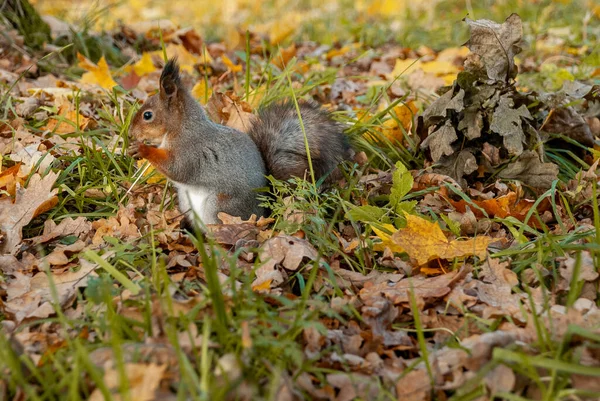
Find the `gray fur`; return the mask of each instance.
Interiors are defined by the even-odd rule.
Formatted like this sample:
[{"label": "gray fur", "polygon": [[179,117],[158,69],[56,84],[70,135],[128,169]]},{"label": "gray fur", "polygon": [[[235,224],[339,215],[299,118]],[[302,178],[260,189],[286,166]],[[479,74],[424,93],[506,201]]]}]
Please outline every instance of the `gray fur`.
[{"label": "gray fur", "polygon": [[[181,133],[175,138],[170,146],[178,150],[177,157],[170,168],[171,172],[170,177],[176,184],[183,184],[188,187],[196,187],[207,189],[210,193],[206,211],[214,217],[202,222],[208,224],[217,223],[216,214],[220,211],[247,219],[251,214],[264,215],[264,210],[260,208],[254,189],[266,186],[264,163],[256,146],[249,136],[231,128],[211,122],[201,106],[186,91],[184,110],[185,119],[181,127]],[[189,210],[189,203],[183,186],[179,185],[180,207],[184,212]]]},{"label": "gray fur", "polygon": [[[276,179],[286,180],[292,176],[303,177],[309,169],[308,158],[305,145],[304,136],[295,104],[287,102],[269,106],[259,111],[258,118],[249,133],[261,152],[268,170]],[[343,134],[341,125],[332,120],[329,114],[317,105],[304,102],[299,105],[304,128],[308,141],[311,159],[316,180],[329,173],[327,182],[332,182],[339,177],[337,167],[339,163],[353,156],[353,152],[348,143],[347,139]]]}]

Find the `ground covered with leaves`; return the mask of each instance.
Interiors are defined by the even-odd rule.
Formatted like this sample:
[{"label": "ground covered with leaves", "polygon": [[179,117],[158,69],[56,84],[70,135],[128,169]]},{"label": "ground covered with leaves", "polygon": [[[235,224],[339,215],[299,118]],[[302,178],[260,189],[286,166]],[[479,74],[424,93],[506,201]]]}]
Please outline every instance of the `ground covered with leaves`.
[{"label": "ground covered with leaves", "polygon": [[[103,34],[47,16],[52,40],[34,48],[19,24],[6,17],[0,39],[0,155],[0,399],[67,399],[410,400],[591,400],[600,398],[600,234],[598,195],[600,145],[600,8],[587,1],[501,2],[489,11],[494,22],[448,1],[430,6],[470,16],[439,28],[428,15],[406,9],[404,29],[419,23],[419,34],[398,36],[387,2],[368,2],[351,10],[361,18],[335,27],[336,40],[320,38],[330,15],[301,14],[258,27],[241,23],[215,37],[171,22],[115,24]],[[293,97],[321,102],[344,125],[358,156],[343,166],[343,180],[326,192],[309,180],[274,181],[261,196],[271,215],[246,221],[221,213],[222,224],[210,226],[208,235],[190,235],[180,229],[181,216],[171,184],[146,162],[129,156],[128,128],[137,106],[156,90],[165,58],[177,56],[187,84],[213,120],[245,131],[258,107]],[[458,40],[436,37],[439,31],[457,32]]]}]

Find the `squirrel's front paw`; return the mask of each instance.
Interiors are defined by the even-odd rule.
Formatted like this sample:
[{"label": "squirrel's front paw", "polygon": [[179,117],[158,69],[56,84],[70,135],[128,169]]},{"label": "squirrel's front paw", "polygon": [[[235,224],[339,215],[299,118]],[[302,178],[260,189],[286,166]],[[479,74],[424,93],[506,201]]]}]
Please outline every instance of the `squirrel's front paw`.
[{"label": "squirrel's front paw", "polygon": [[131,142],[127,148],[126,150],[126,154],[131,157],[135,159],[140,159],[141,155],[139,153],[139,144],[136,142]]}]

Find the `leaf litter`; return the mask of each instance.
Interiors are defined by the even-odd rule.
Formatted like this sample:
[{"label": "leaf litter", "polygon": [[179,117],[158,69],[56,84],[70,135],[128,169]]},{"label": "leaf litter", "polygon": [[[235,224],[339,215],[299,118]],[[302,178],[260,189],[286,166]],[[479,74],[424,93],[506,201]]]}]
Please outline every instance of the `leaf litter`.
[{"label": "leaf litter", "polygon": [[[248,36],[253,62],[310,74],[324,66],[336,68],[339,75],[334,81],[323,80],[309,95],[335,109],[349,111],[349,123],[370,122],[360,135],[376,145],[381,137],[424,156],[424,165],[396,163],[390,172],[364,162],[356,172],[356,187],[344,204],[347,210],[343,220],[312,233],[310,224],[319,224],[320,213],[297,193],[288,197],[280,217],[244,220],[220,214],[223,224],[209,226],[213,254],[228,311],[235,295],[244,285],[283,318],[312,281],[306,309],[316,314],[295,340],[302,360],[328,372],[282,370],[277,399],[298,399],[300,392],[313,399],[376,399],[384,388],[392,399],[425,400],[465,394],[479,384],[484,398],[502,393],[535,394],[537,383],[496,349],[518,350],[537,359],[549,340],[579,347],[580,366],[599,366],[592,335],[575,340],[568,329],[576,326],[597,336],[600,313],[597,307],[598,274],[593,251],[568,251],[544,261],[524,259],[527,243],[548,246],[535,237],[542,231],[563,235],[582,235],[595,229],[589,201],[595,193],[597,163],[590,163],[570,180],[559,180],[562,166],[544,152],[545,146],[594,145],[593,123],[600,113],[597,87],[575,83],[554,94],[521,91],[516,84],[518,73],[515,58],[524,47],[522,20],[514,13],[502,25],[488,20],[465,20],[472,33],[466,47],[435,52],[430,49],[389,48],[356,62],[360,44],[321,48],[312,43],[297,43],[280,51],[280,61],[264,60],[260,34]],[[216,382],[240,384],[232,391],[242,399],[251,399],[262,391],[249,379],[248,358],[219,350],[218,337],[204,338],[195,322],[176,330],[183,355],[169,341],[169,320],[193,312],[210,315],[205,289],[210,283],[210,269],[189,237],[178,228],[183,216],[170,205],[175,197],[161,179],[130,187],[133,179],[116,188],[106,184],[81,190],[87,197],[100,200],[84,212],[69,196],[79,188],[60,174],[70,166],[64,161],[89,149],[107,158],[106,149],[118,149],[123,140],[114,126],[103,147],[91,137],[78,136],[107,125],[107,114],[120,115],[126,103],[108,104],[109,92],[118,85],[131,91],[122,97],[129,102],[145,99],[157,86],[162,51],[143,52],[129,68],[115,69],[103,57],[94,62],[78,54],[83,76],[75,82],[60,75],[34,79],[27,75],[9,92],[18,103],[2,127],[1,152],[11,160],[0,172],[1,309],[3,329],[16,353],[38,364],[64,346],[64,335],[79,338],[95,348],[88,358],[104,372],[104,389],[118,399],[123,378],[130,384],[130,398],[148,400],[174,396],[182,367],[198,363],[196,351],[205,344],[219,356],[212,362]],[[186,79],[212,119],[245,132],[264,93],[256,82],[256,97],[244,97],[238,81],[247,68],[243,59],[218,43],[205,43],[193,29],[165,29],[166,54],[178,56]],[[113,306],[138,325],[133,329],[147,337],[114,347],[102,347],[101,332],[90,325],[79,326],[80,334],[64,334],[57,323],[40,323],[60,311],[70,317],[83,316],[85,304],[105,316],[107,305],[100,309],[96,301],[103,277],[111,281]],[[168,291],[175,295],[169,308],[151,288],[151,318],[141,306],[144,296],[124,289],[123,282],[140,282],[154,261],[137,262],[132,255],[150,251],[149,244],[160,249],[160,259],[169,276]],[[260,334],[245,319],[241,327],[244,349],[261,342]],[[594,389],[593,375],[579,374],[564,378],[573,388]],[[362,101],[383,80],[388,95],[371,108]],[[15,66],[1,65],[0,79],[9,84],[18,78]],[[89,382],[83,386],[90,399],[103,399],[101,387]],[[429,105],[413,93],[430,93],[444,85],[438,98]],[[89,250],[100,254],[102,263],[92,263],[82,256]],[[290,33],[273,28],[271,40],[277,42]],[[585,161],[597,161],[596,153],[575,151]],[[123,25],[119,34],[129,40],[138,35]],[[340,245],[335,251],[324,247],[328,236]],[[138,28],[142,34],[157,41],[152,28]],[[556,185],[564,192],[536,197]],[[120,367],[116,365],[118,349],[127,356]],[[54,213],[60,208],[73,212],[66,217]],[[108,214],[101,202],[115,202]],[[420,340],[418,329],[434,333]],[[110,273],[113,264],[126,273]],[[318,69],[305,61],[318,59]],[[273,322],[257,321],[257,325],[268,327]],[[578,236],[578,247],[589,240]],[[362,74],[370,83],[353,78]]]}]

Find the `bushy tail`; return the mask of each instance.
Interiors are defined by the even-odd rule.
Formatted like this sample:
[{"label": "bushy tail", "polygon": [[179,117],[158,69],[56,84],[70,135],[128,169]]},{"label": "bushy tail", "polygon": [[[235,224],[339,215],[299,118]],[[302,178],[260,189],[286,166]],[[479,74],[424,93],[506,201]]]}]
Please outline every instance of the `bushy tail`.
[{"label": "bushy tail", "polygon": [[[249,134],[258,147],[264,159],[268,172],[279,180],[286,180],[293,176],[300,177],[309,177],[309,166],[302,128],[295,105],[291,101],[268,106],[258,111],[258,119],[250,130]],[[351,158],[354,153],[343,131],[341,124],[333,121],[328,113],[317,105],[302,102],[300,106],[300,112],[308,141],[313,168],[316,181],[328,174],[326,182],[331,182],[339,177],[338,164],[344,160]]]}]

